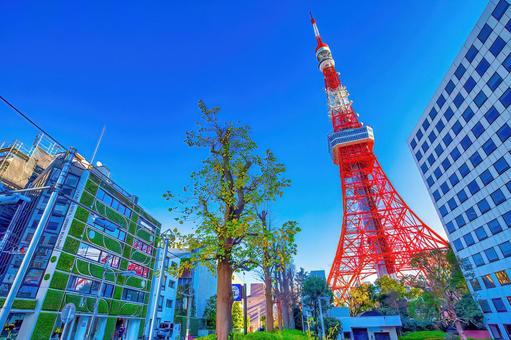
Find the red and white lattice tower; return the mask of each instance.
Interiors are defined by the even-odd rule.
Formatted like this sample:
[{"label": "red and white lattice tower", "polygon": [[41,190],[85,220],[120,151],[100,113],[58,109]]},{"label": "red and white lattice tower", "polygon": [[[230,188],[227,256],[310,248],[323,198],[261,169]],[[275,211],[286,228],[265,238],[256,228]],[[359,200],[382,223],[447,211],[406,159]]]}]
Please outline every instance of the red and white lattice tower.
[{"label": "red and white lattice tower", "polygon": [[339,166],[342,186],[343,204],[343,220],[340,240],[328,278],[328,283],[334,293],[336,304],[344,302],[350,289],[370,277],[387,275],[397,278],[418,272],[410,266],[410,259],[419,252],[447,247],[447,242],[423,222],[408,206],[394,188],[381,167],[373,151],[374,138],[372,128],[361,123],[353,109],[346,87],[341,84],[329,46],[322,41],[314,18],[310,16],[317,42],[316,53],[320,71],[323,73],[329,113],[333,126],[333,133],[329,134],[328,141],[331,155],[335,164]]}]

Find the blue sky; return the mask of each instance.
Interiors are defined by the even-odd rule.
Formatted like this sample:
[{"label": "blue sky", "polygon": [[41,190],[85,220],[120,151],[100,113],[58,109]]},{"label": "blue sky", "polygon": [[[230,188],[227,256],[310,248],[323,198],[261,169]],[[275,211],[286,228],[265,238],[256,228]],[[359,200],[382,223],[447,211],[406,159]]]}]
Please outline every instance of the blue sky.
[{"label": "blue sky", "polygon": [[[308,270],[330,269],[341,228],[341,194],[337,168],[330,161],[325,137],[330,130],[322,81],[314,56],[315,42],[307,11],[313,11],[324,39],[331,47],[341,79],[347,86],[362,121],[374,128],[376,141],[375,152],[394,185],[411,207],[434,229],[441,230],[441,225],[406,144],[406,139],[484,8],[487,1],[465,0],[448,1],[431,0],[426,1],[264,1],[223,3],[207,1],[181,2],[51,2],[3,1],[0,17],[1,65],[0,92],[65,144],[77,147],[82,154],[90,157],[102,126],[106,124],[106,132],[97,158],[110,168],[114,179],[129,191],[138,195],[143,206],[166,225],[173,223],[161,194],[168,189],[179,190],[188,180],[188,174],[199,165],[200,154],[184,145],[184,133],[193,127],[197,117],[197,100],[201,98],[209,105],[221,105],[223,118],[237,120],[252,126],[254,137],[262,148],[271,148],[286,165],[293,184],[273,210],[275,224],[291,219],[298,220],[303,230],[298,239],[299,249],[296,264]],[[18,137],[29,143],[33,131],[4,106],[0,106],[0,142]]]}]

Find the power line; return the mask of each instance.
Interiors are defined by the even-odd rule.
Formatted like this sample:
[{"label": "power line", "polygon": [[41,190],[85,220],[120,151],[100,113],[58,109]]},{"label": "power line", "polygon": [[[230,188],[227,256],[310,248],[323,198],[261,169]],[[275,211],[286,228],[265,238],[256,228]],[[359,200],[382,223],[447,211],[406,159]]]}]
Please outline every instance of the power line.
[{"label": "power line", "polygon": [[27,115],[17,108],[15,106],[2,96],[0,96],[0,100],[1,100],[8,106],[37,129],[40,131],[54,142],[64,149],[67,150],[67,149],[63,144],[59,142],[53,137],[48,133],[40,126],[30,118]]}]

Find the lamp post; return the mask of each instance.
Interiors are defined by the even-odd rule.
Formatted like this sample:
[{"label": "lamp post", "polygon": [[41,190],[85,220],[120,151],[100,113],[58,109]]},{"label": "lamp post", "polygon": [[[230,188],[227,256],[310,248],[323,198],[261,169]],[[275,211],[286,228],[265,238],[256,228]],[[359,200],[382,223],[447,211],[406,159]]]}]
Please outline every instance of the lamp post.
[{"label": "lamp post", "polygon": [[64,159],[62,168],[54,187],[35,230],[29,245],[18,270],[2,308],[0,310],[0,326],[2,327],[6,322],[16,296],[23,281],[31,261],[38,245],[44,229],[52,212],[59,194],[69,171],[76,152],[74,148],[71,148],[66,154]]},{"label": "lamp post", "polygon": [[321,333],[322,335],[322,339],[325,339],[325,328],[323,315],[321,301],[325,297],[320,297],[322,296],[318,297],[319,308],[320,314],[320,319],[322,331]]}]

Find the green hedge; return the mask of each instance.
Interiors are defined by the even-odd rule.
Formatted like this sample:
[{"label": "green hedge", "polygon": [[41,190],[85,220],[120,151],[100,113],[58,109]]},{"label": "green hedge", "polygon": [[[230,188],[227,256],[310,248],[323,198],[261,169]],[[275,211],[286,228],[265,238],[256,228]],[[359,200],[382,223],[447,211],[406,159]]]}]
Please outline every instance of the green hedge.
[{"label": "green hedge", "polygon": [[126,278],[125,284],[132,287],[137,288],[145,288],[145,284],[144,286],[142,286],[144,281],[145,282],[147,281],[145,280],[137,277],[131,276]]},{"label": "green hedge", "polygon": [[65,273],[59,272],[55,271],[57,272],[54,272],[53,277],[50,284],[50,288],[56,289],[65,290],[68,281],[69,275]]},{"label": "green hedge", "polygon": [[75,257],[69,254],[63,253],[60,254],[59,260],[57,264],[56,268],[63,271],[70,271],[73,265]]},{"label": "green hedge", "polygon": [[76,237],[76,238],[80,238],[82,237],[85,226],[84,223],[76,219],[74,219],[71,225],[69,232],[69,234]]},{"label": "green hedge", "polygon": [[83,192],[82,197],[81,195],[80,203],[88,207],[92,207],[94,200],[94,196],[90,194],[87,192]]},{"label": "green hedge", "polygon": [[151,236],[151,234],[145,230],[143,229],[138,229],[136,235],[137,236],[146,241],[150,243],[152,243]]},{"label": "green hedge", "polygon": [[59,311],[62,304],[62,301],[64,296],[64,292],[59,290],[57,290],[49,289],[46,295],[46,297],[43,303],[42,309],[44,310]]},{"label": "green hedge", "polygon": [[89,212],[83,208],[78,206],[74,217],[79,220],[84,221],[82,222],[87,222],[87,220],[89,216]]},{"label": "green hedge", "polygon": [[110,314],[113,315],[140,315],[143,311],[143,306],[141,305],[136,304],[128,303],[124,301],[115,300],[111,300],[111,307]]},{"label": "green hedge", "polygon": [[57,313],[41,312],[38,318],[36,323],[35,330],[32,335],[31,340],[47,340],[51,337],[55,321],[57,317]]},{"label": "green hedge", "polygon": [[[12,306],[13,309],[34,310],[36,306],[36,300],[34,299],[15,299]],[[3,305],[5,301],[5,298],[0,298],[0,306],[4,306]]]},{"label": "green hedge", "polygon": [[121,299],[122,295],[122,287],[116,285],[114,289],[113,296],[114,299]]},{"label": "green hedge", "polygon": [[99,185],[95,183],[95,182],[90,179],[86,182],[85,189],[89,192],[94,196],[96,195]]},{"label": "green hedge", "polygon": [[441,331],[437,330],[433,331],[426,331],[408,332],[398,338],[401,340],[425,340],[423,339],[432,340],[444,340],[445,338],[445,333]]},{"label": "green hedge", "polygon": [[63,250],[71,254],[76,254],[78,250],[80,242],[77,240],[70,237],[67,237],[66,241],[64,245]]},{"label": "green hedge", "polygon": [[105,340],[109,340],[112,339],[114,333],[117,320],[117,317],[108,317],[104,335],[103,339]]}]

